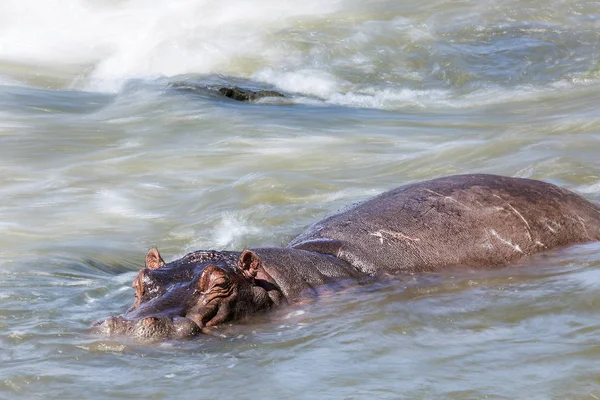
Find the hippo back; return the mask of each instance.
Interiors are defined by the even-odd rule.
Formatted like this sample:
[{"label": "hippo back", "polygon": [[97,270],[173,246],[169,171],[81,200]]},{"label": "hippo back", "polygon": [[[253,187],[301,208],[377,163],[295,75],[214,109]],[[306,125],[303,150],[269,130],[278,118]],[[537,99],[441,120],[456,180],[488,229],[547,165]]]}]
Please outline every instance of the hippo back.
[{"label": "hippo back", "polygon": [[481,174],[472,174],[447,177],[404,186],[387,192],[347,210],[330,216],[314,224],[290,242],[289,247],[334,255],[367,274],[433,271],[452,266],[460,266],[472,268],[501,266],[527,255],[569,244],[600,240],[600,209],[580,196],[551,184],[534,180]]}]

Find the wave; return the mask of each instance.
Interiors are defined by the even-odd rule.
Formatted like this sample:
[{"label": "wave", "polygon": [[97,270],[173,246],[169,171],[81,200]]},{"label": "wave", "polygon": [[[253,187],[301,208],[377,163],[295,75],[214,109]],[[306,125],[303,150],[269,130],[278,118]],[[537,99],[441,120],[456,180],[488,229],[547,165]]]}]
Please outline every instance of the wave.
[{"label": "wave", "polygon": [[17,66],[38,66],[44,69],[54,68],[72,69],[71,85],[107,91],[118,89],[124,80],[134,77],[214,72],[242,74],[248,62],[261,63],[280,56],[274,52],[269,36],[286,25],[289,19],[305,16],[320,16],[334,11],[340,6],[335,0],[297,2],[273,0],[263,0],[259,3],[237,0],[227,2],[178,0],[161,3],[142,0],[120,1],[96,1],[74,0],[67,3],[60,0],[40,0],[36,1],[5,1],[0,6],[0,20],[2,43],[0,47],[0,71]]},{"label": "wave", "polygon": [[468,108],[476,104],[492,104],[515,98],[552,92],[562,81],[568,87],[599,84],[595,20],[568,2],[555,11],[551,3],[541,1],[538,5],[555,17],[538,21],[528,8],[518,15],[509,12],[514,1],[464,2],[450,7],[434,2],[382,2],[375,4],[346,0],[305,1],[301,2],[269,0],[255,1],[172,0],[163,4],[142,0],[72,0],[67,4],[60,0],[6,1],[0,3],[0,85],[26,85],[36,87],[118,93],[131,80],[157,81],[165,77],[200,76],[223,76],[244,79],[273,86],[294,96],[296,102],[361,108],[394,109],[402,107]]}]

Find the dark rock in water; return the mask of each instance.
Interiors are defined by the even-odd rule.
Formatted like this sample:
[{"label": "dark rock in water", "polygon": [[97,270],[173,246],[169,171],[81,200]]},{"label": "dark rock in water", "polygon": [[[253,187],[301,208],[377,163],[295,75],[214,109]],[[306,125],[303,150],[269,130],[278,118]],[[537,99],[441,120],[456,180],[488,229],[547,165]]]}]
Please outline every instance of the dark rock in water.
[{"label": "dark rock in water", "polygon": [[248,89],[244,89],[237,87],[230,88],[222,87],[217,90],[223,95],[234,100],[241,101],[254,101],[262,98],[269,97],[285,97],[284,95],[278,92],[269,90],[265,90],[253,91]]},{"label": "dark rock in water", "polygon": [[213,94],[218,93],[218,94],[232,99],[237,101],[248,102],[255,101],[260,99],[269,97],[282,98],[286,97],[285,95],[279,92],[271,90],[260,90],[256,91],[248,89],[241,88],[237,86],[230,87],[218,85],[204,85],[187,82],[183,82],[175,82],[169,83],[169,87],[179,90],[190,91],[200,94]]}]

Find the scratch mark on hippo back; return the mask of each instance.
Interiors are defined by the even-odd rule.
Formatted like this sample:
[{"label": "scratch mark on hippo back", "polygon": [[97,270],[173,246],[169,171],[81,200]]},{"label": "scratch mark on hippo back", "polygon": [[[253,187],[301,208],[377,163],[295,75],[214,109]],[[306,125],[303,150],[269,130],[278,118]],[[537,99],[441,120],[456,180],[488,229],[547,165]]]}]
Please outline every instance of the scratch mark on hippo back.
[{"label": "scratch mark on hippo back", "polygon": [[581,224],[586,236],[591,239],[592,237],[588,232],[586,222],[587,222],[586,219],[585,219],[576,213],[574,213],[575,216],[574,221],[577,223]]},{"label": "scratch mark on hippo back", "polygon": [[553,220],[546,217],[542,217],[539,219],[539,223],[543,225],[553,234],[557,234],[560,229],[562,228],[562,224],[558,221]]},{"label": "scratch mark on hippo back", "polygon": [[[526,227],[526,231],[529,241],[533,241],[533,239],[531,233],[531,228],[529,223],[528,222],[520,212],[508,202],[506,202],[506,204],[510,209],[513,212],[523,221]],[[496,195],[493,196],[497,198],[504,201],[500,196]]]},{"label": "scratch mark on hippo back", "polygon": [[472,210],[472,208],[461,202],[457,200],[450,196],[447,196],[427,188],[423,190],[430,193],[431,193],[437,196],[441,197],[445,200],[449,200],[462,206],[466,209],[468,210]]},{"label": "scratch mark on hippo back", "polygon": [[420,241],[420,239],[419,238],[411,237],[400,232],[396,232],[388,230],[382,229],[375,232],[370,233],[371,236],[374,236],[378,238],[381,244],[383,244],[386,237],[383,235],[388,235],[388,241],[390,237],[396,239],[401,239],[416,242]]},{"label": "scratch mark on hippo back", "polygon": [[502,237],[493,229],[489,230],[489,232],[492,236],[496,238],[502,243],[510,247],[515,251],[520,253],[524,253],[523,252],[519,245],[513,243],[506,239]]}]

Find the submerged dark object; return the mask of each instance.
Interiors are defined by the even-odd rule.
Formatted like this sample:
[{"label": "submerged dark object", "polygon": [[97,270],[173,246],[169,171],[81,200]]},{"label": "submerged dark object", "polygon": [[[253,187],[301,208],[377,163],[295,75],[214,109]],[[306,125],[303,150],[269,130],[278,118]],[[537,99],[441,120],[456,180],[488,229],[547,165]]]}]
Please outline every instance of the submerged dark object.
[{"label": "submerged dark object", "polygon": [[169,86],[174,89],[199,93],[215,93],[234,100],[244,102],[250,102],[270,97],[275,98],[283,98],[287,96],[277,91],[271,90],[253,90],[237,86],[213,85],[203,85],[190,82],[179,81],[170,83]]},{"label": "submerged dark object", "polygon": [[94,324],[100,331],[108,335],[119,334],[151,340],[190,337],[225,322],[240,320],[252,315],[307,296],[315,296],[317,286],[344,280],[357,282],[386,274],[398,275],[439,270],[452,267],[473,268],[492,268],[506,265],[528,255],[566,245],[600,240],[600,209],[580,196],[551,184],[533,180],[479,174],[451,176],[399,187],[317,222],[283,248],[256,248],[240,252],[218,251],[198,251],[166,264],[156,249],[151,249],[146,256],[146,268],[141,270],[132,285],[136,292],[133,305],[122,317],[112,317]]},{"label": "submerged dark object", "polygon": [[262,98],[269,97],[285,97],[284,95],[278,92],[269,90],[265,90],[253,91],[248,89],[244,89],[237,87],[222,87],[217,90],[224,96],[238,101],[254,101]]}]

